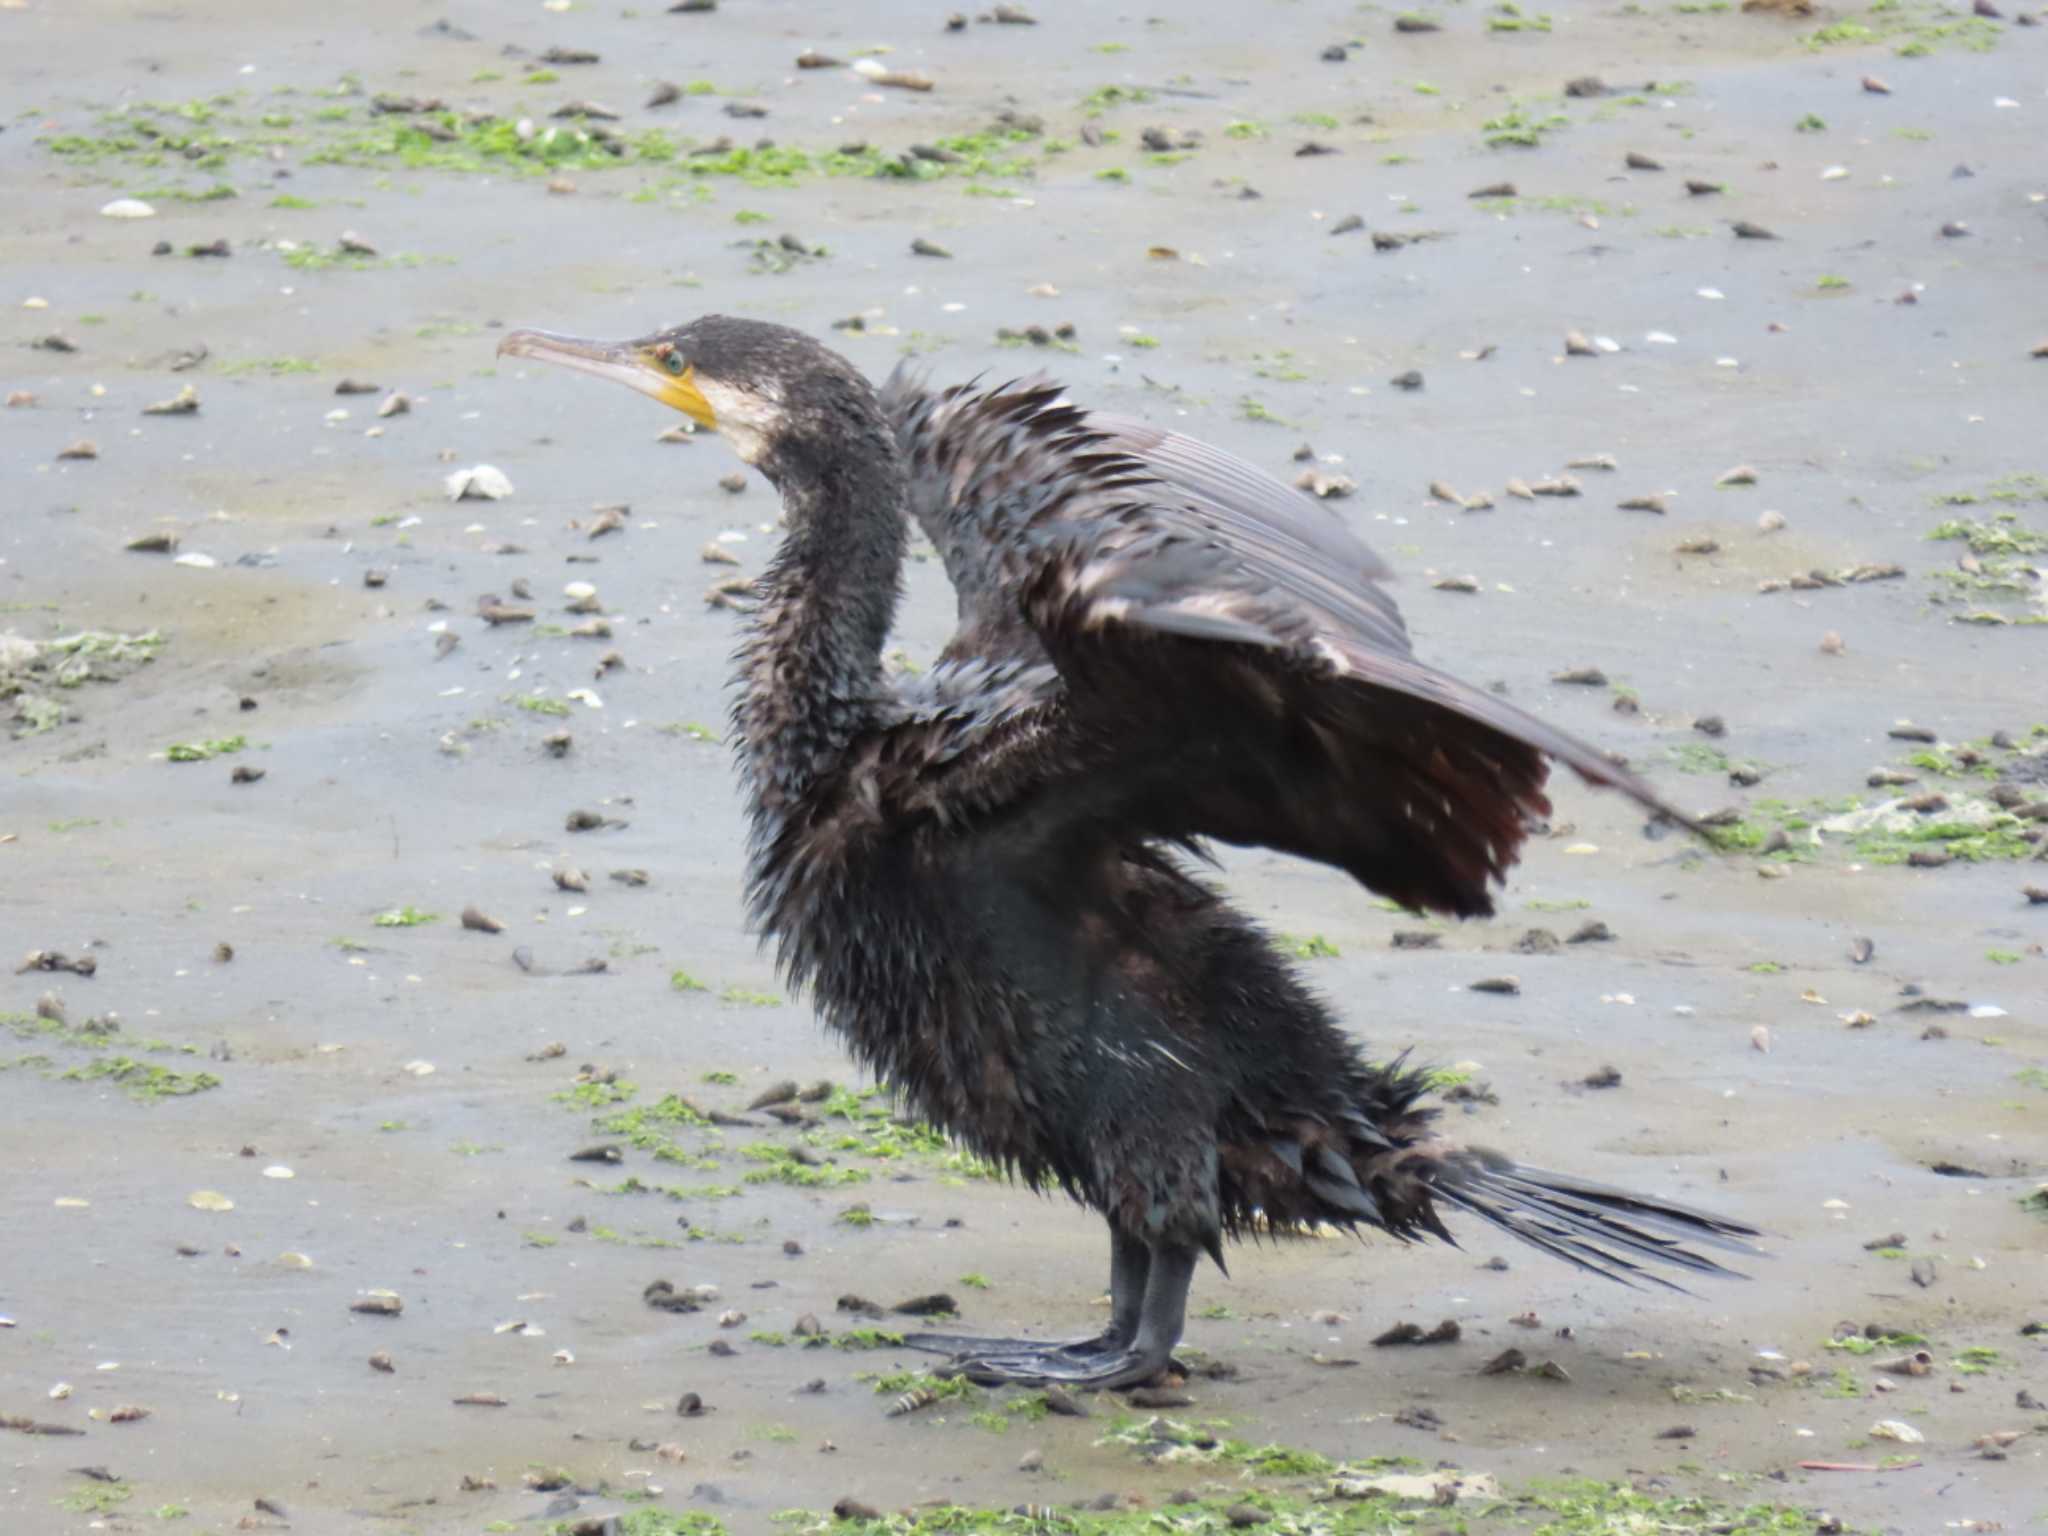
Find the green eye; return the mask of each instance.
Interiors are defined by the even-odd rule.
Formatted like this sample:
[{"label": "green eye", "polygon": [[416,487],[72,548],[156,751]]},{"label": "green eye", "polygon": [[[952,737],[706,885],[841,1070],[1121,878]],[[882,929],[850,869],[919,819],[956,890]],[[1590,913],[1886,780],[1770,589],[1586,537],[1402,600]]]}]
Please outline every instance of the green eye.
[{"label": "green eye", "polygon": [[686,365],[684,360],[679,353],[671,351],[665,354],[662,361],[665,368],[673,375],[680,375],[685,371]]}]

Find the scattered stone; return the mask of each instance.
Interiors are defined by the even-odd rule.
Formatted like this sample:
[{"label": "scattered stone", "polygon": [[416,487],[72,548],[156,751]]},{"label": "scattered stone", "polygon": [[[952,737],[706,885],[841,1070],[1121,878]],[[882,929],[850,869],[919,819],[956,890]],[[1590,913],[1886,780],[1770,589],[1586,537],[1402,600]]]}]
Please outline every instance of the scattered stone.
[{"label": "scattered stone", "polygon": [[1480,1369],[1479,1374],[1486,1376],[1505,1374],[1521,1371],[1526,1365],[1528,1359],[1520,1348],[1509,1347],[1485,1363]]},{"label": "scattered stone", "polygon": [[1043,1393],[1048,1411],[1054,1414],[1067,1417],[1086,1418],[1091,1416],[1085,1406],[1067,1390],[1056,1385],[1048,1385]]},{"label": "scattered stone", "polygon": [[164,416],[194,415],[199,411],[200,401],[196,388],[188,383],[173,397],[147,405],[142,410],[143,415]]},{"label": "scattered stone", "polygon": [[510,496],[513,490],[512,484],[505,474],[492,465],[481,464],[453,472],[444,478],[444,488],[449,500],[475,499],[498,500]]},{"label": "scattered stone", "polygon": [[1146,1409],[1170,1409],[1194,1406],[1195,1399],[1185,1392],[1176,1389],[1159,1387],[1139,1387],[1126,1392],[1126,1400],[1132,1407]]},{"label": "scattered stone", "polygon": [[643,1291],[643,1301],[649,1308],[675,1313],[693,1313],[701,1310],[701,1303],[694,1295],[686,1291],[678,1291],[671,1282],[658,1279],[647,1286]]},{"label": "scattered stone", "polygon": [[1342,499],[1354,494],[1357,484],[1350,476],[1327,473],[1319,469],[1312,468],[1301,471],[1293,483],[1294,487],[1322,499]]}]

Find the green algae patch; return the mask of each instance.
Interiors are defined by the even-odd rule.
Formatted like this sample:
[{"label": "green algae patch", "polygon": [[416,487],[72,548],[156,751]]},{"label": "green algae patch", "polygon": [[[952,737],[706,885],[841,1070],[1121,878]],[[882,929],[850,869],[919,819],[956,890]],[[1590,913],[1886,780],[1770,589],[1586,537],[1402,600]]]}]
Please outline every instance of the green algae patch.
[{"label": "green algae patch", "polygon": [[1876,0],[1861,17],[1837,19],[1807,35],[1803,43],[1812,52],[1888,44],[1899,57],[1926,57],[1947,47],[1976,52],[1991,51],[2000,42],[2001,30],[1993,21],[1977,16],[1957,17],[1942,9],[1910,5],[1904,0]]},{"label": "green algae patch", "polygon": [[872,1327],[859,1327],[828,1335],[822,1334],[806,1339],[805,1348],[825,1347],[829,1343],[830,1347],[845,1351],[868,1351],[903,1347],[903,1336],[900,1332]]},{"label": "green algae patch", "polygon": [[119,1084],[132,1099],[146,1103],[168,1098],[192,1096],[220,1086],[220,1079],[209,1072],[180,1072],[155,1063],[144,1062],[128,1056],[118,1055],[98,1058],[58,1073],[58,1079],[66,1081],[111,1081]]},{"label": "green algae patch", "polygon": [[1873,863],[1891,865],[1913,862],[1915,854],[1933,850],[1952,858],[1973,862],[2030,859],[2036,846],[2025,838],[2030,825],[2014,815],[2000,813],[1979,821],[1939,820],[1901,829],[1874,832],[1856,839],[1852,846],[1858,855]]},{"label": "green algae patch", "polygon": [[1663,1536],[1810,1536],[1817,1521],[1810,1511],[1774,1504],[1729,1505],[1703,1496],[1664,1496],[1642,1493],[1624,1485],[1585,1481],[1539,1485],[1508,1503],[1511,1516],[1543,1518],[1525,1528],[1550,1536],[1627,1536],[1639,1532],[1657,1531]]},{"label": "green algae patch", "polygon": [[1535,148],[1541,143],[1545,134],[1568,125],[1569,119],[1558,113],[1535,112],[1516,102],[1496,116],[1483,122],[1480,130],[1485,143],[1492,147],[1512,147]]},{"label": "green algae patch", "polygon": [[95,1482],[75,1489],[53,1502],[65,1509],[73,1512],[103,1515],[116,1513],[132,1496],[133,1489],[124,1483],[107,1484]]},{"label": "green algae patch", "polygon": [[40,1051],[0,1063],[0,1068],[35,1071],[48,1082],[115,1082],[136,1103],[153,1103],[168,1098],[186,1098],[220,1086],[222,1080],[208,1071],[181,1071],[143,1057],[198,1056],[199,1047],[151,1038],[129,1038],[116,1022],[88,1019],[82,1026],[35,1015],[0,1013],[0,1027],[22,1040],[50,1049],[71,1049],[93,1053],[89,1060],[68,1064]]},{"label": "green algae patch", "polygon": [[872,1176],[867,1169],[823,1164],[800,1159],[794,1149],[761,1142],[742,1150],[742,1156],[763,1164],[742,1175],[745,1184],[777,1183],[799,1188],[832,1188],[869,1182]]},{"label": "green algae patch", "polygon": [[0,633],[0,720],[11,724],[16,738],[42,734],[74,718],[74,710],[60,697],[64,692],[79,689],[89,682],[115,683],[154,659],[165,640],[158,630],[130,634],[91,630],[45,640],[30,640],[11,633]]},{"label": "green algae patch", "polygon": [[1276,946],[1284,953],[1298,959],[1340,958],[1341,952],[1339,947],[1320,933],[1310,934],[1305,936],[1282,933],[1275,935]]},{"label": "green algae patch", "polygon": [[320,365],[313,360],[291,355],[240,359],[223,362],[218,368],[219,374],[229,377],[260,373],[275,377],[302,374],[312,374],[320,371]]},{"label": "green algae patch", "polygon": [[[701,1511],[675,1511],[642,1505],[615,1517],[616,1524],[607,1528],[616,1530],[619,1536],[727,1536],[728,1527],[715,1516]],[[572,1536],[586,1525],[586,1521],[580,1517],[555,1523],[546,1528],[551,1536]]]},{"label": "green algae patch", "polygon": [[[884,1512],[847,1501],[832,1513],[795,1509],[776,1512],[771,1522],[792,1536],[1031,1536],[1054,1530],[1082,1536],[1211,1536],[1244,1526],[1247,1507],[1264,1515],[1256,1528],[1282,1536],[1399,1536],[1412,1532],[1497,1532],[1502,1536],[1806,1536],[1817,1523],[1813,1512],[1776,1504],[1731,1504],[1708,1496],[1641,1492],[1625,1484],[1582,1479],[1534,1484],[1525,1490],[1501,1492],[1486,1474],[1407,1471],[1420,1465],[1406,1458],[1377,1458],[1347,1465],[1302,1451],[1281,1463],[1315,1468],[1313,1472],[1268,1474],[1242,1467],[1247,1476],[1273,1476],[1280,1487],[1253,1483],[1170,1504],[1106,1510],[1030,1505],[990,1508],[951,1504]],[[977,1404],[979,1389],[920,1373],[868,1377],[878,1394],[893,1397],[891,1417],[916,1414],[951,1403]],[[726,1528],[711,1515],[639,1505],[617,1517],[620,1536],[722,1536]],[[1029,1417],[1026,1396],[994,1408],[977,1408],[952,1420],[966,1428],[1001,1434],[1014,1417]],[[749,1431],[749,1438],[781,1442],[789,1432],[784,1425],[763,1425]],[[572,1536],[573,1521],[548,1527],[557,1536]]]},{"label": "green algae patch", "polygon": [[631,1101],[638,1093],[637,1085],[628,1081],[615,1079],[610,1081],[580,1080],[553,1095],[553,1101],[582,1108],[593,1112]]},{"label": "green algae patch", "polygon": [[[2023,522],[2015,512],[1999,511],[1985,517],[1954,517],[1937,524],[1926,536],[1930,541],[1963,543],[1970,555],[1953,566],[1929,573],[1936,584],[1935,603],[1963,602],[1978,605],[1951,617],[1956,621],[1984,624],[2022,624],[2042,622],[2030,603],[2039,590],[2036,568],[2048,547],[2048,532]],[[2017,474],[1975,491],[1952,492],[1936,499],[1940,506],[1961,506],[1992,502],[2011,503],[2048,498],[2048,477]]]},{"label": "green algae patch", "polygon": [[229,737],[175,744],[166,748],[165,757],[171,763],[186,763],[206,761],[221,756],[244,751],[249,746],[245,736],[236,735]]},{"label": "green algae patch", "polygon": [[757,187],[787,187],[821,177],[890,177],[915,180],[1029,174],[1033,163],[1015,150],[1031,136],[1020,132],[965,134],[935,140],[938,156],[892,154],[869,146],[812,150],[783,145],[725,147],[700,146],[656,128],[627,132],[579,117],[541,126],[527,119],[445,112],[381,118],[317,147],[307,156],[308,162],[468,173],[495,171],[529,174],[655,167],[684,181],[723,177]]},{"label": "green algae patch", "polygon": [[876,1394],[900,1397],[929,1394],[927,1403],[976,1400],[982,1391],[964,1378],[942,1378],[920,1371],[885,1373],[863,1373],[858,1379],[869,1382]]}]

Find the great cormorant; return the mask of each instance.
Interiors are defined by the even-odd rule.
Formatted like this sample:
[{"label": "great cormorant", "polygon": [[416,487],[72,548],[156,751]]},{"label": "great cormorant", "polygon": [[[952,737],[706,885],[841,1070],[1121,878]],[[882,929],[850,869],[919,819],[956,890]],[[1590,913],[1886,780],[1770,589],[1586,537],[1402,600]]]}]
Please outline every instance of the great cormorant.
[{"label": "great cormorant", "polygon": [[[1649,786],[1582,743],[1415,658],[1380,562],[1327,510],[1235,458],[1177,434],[1076,408],[1045,383],[931,391],[899,372],[880,393],[847,361],[796,329],[713,315],[636,341],[610,343],[518,330],[498,350],[628,383],[721,434],[780,490],[787,520],[737,661],[736,743],[752,814],[747,885],[751,917],[856,1056],[924,1117],[1035,1188],[1058,1186],[1106,1216],[1112,1238],[1112,1320],[1099,1336],[1070,1343],[912,1336],[974,1379],[1111,1387],[1151,1380],[1171,1360],[1198,1256],[1255,1227],[1285,1234],[1324,1224],[1450,1238],[1439,1211],[1463,1211],[1591,1272],[1668,1284],[1646,1266],[1726,1273],[1688,1241],[1751,1252],[1746,1224],[1515,1163],[1456,1141],[1436,1125],[1420,1071],[1369,1062],[1262,931],[1187,868],[1206,841],[1263,846],[1327,863],[1406,908],[1480,915],[1546,802],[1547,758],[1670,816]],[[940,550],[959,599],[959,631],[929,672],[893,677],[883,665],[912,516]]]}]

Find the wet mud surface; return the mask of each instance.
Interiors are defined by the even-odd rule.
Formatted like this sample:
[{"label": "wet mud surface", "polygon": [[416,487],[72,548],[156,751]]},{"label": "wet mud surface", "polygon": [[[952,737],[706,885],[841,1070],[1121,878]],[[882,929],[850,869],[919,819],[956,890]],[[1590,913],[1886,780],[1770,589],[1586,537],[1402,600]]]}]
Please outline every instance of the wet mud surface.
[{"label": "wet mud surface", "polygon": [[[0,526],[0,1169],[0,1527],[418,1531],[731,1529],[888,1528],[886,1512],[957,1502],[923,1529],[1028,1528],[1027,1504],[1081,1528],[1223,1530],[1246,1500],[1273,1530],[2018,1530],[2047,1517],[2048,1271],[2048,924],[2039,804],[2048,798],[2046,359],[2048,28],[1912,3],[1798,16],[1659,4],[1536,13],[1447,5],[1417,32],[1380,7],[1042,8],[1032,27],[891,7],[362,6],[31,4],[4,11],[8,507]],[[1088,403],[1178,425],[1273,470],[1356,482],[1341,509],[1391,563],[1421,652],[1628,757],[1726,846],[1648,837],[1630,809],[1566,781],[1492,921],[1450,926],[1387,910],[1328,870],[1232,853],[1221,878],[1290,944],[1370,1048],[1439,1064],[1456,1132],[1528,1160],[1718,1208],[1769,1229],[1771,1258],[1695,1297],[1607,1289],[1521,1252],[1327,1241],[1244,1248],[1196,1283],[1184,1404],[1048,1414],[1038,1394],[983,1392],[887,1414],[932,1361],[892,1344],[903,1300],[945,1292],[964,1332],[1078,1334],[1098,1327],[1104,1243],[1092,1216],[996,1182],[863,1084],[742,927],[740,817],[723,738],[726,662],[742,619],[706,589],[758,571],[775,536],[773,493],[648,403],[493,359],[500,326],[633,335],[714,308],[826,332],[876,378],[911,353],[944,378],[1048,369]],[[911,565],[900,659],[928,661],[951,628],[942,571]],[[1452,1505],[1353,1485],[1449,1465],[1472,1477]],[[512,493],[451,502],[444,478],[481,463]],[[1450,1319],[1455,1343],[1374,1347],[1389,1327]],[[934,87],[880,85],[844,65],[864,56]],[[750,1111],[778,1083],[829,1088]]]}]

